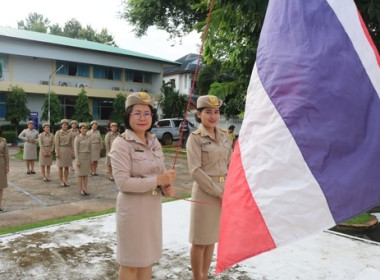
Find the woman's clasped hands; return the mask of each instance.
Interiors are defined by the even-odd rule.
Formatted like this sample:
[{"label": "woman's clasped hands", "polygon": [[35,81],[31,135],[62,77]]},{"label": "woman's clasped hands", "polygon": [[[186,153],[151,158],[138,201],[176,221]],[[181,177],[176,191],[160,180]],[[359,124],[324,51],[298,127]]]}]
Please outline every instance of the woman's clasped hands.
[{"label": "woman's clasped hands", "polygon": [[176,171],[174,170],[169,170],[157,176],[157,185],[162,186],[161,189],[163,193],[166,197],[173,197],[174,195],[174,191],[173,182],[175,181],[176,177]]}]

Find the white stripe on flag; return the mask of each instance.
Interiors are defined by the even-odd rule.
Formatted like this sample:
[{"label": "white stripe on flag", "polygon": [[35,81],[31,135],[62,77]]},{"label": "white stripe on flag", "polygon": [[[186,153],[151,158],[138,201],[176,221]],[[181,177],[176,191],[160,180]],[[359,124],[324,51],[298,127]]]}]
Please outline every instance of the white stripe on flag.
[{"label": "white stripe on flag", "polygon": [[334,221],[325,198],[318,183],[309,169],[294,139],[271,101],[262,85],[255,65],[248,90],[244,121],[240,133],[239,142],[241,150],[242,162],[250,189],[276,245],[281,246],[319,231],[323,228],[329,228],[335,225]]},{"label": "white stripe on flag", "polygon": [[351,40],[356,51],[377,93],[380,95],[380,68],[377,61],[376,56],[373,49],[368,41],[368,38],[366,37],[360,22],[357,8],[353,0],[327,0],[327,1],[336,15]]}]

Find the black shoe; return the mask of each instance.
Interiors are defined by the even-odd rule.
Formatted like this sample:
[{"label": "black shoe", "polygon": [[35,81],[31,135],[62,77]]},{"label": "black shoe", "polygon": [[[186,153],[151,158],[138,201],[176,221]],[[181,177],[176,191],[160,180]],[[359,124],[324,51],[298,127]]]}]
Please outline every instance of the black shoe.
[{"label": "black shoe", "polygon": [[89,193],[85,192],[85,195],[87,196],[91,195]]},{"label": "black shoe", "polygon": [[81,196],[86,196],[86,193],[80,193]]},{"label": "black shoe", "polygon": [[64,187],[69,187],[70,185],[66,183],[64,183]]},{"label": "black shoe", "polygon": [[31,174],[36,174],[35,171],[31,171]]},{"label": "black shoe", "polygon": [[0,213],[2,213],[6,212],[5,208],[0,208]]},{"label": "black shoe", "polygon": [[27,174],[30,175],[32,173],[29,171],[27,171]]}]

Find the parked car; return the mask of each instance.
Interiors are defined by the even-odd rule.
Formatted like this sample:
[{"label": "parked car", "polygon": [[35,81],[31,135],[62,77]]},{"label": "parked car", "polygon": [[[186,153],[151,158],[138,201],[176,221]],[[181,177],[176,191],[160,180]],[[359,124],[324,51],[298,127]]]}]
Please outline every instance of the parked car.
[{"label": "parked car", "polygon": [[[179,126],[183,120],[184,119],[169,118],[167,119],[162,119],[156,122],[154,126],[151,131],[153,133],[157,136],[157,139],[164,145],[171,145],[173,142],[173,140],[178,140],[180,136]],[[194,124],[188,121],[189,126],[190,130],[190,133],[197,129],[196,128]]]}]

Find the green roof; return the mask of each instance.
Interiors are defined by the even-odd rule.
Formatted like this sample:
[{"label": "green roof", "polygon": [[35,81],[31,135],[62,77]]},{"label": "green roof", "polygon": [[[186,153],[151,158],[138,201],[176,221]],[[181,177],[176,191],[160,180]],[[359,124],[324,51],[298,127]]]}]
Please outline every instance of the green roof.
[{"label": "green roof", "polygon": [[108,45],[90,41],[66,37],[44,33],[37,32],[0,26],[0,36],[8,37],[51,44],[70,47],[90,50],[116,54],[140,58],[150,60],[154,60],[175,65],[179,64],[173,61],[164,59],[157,57],[144,54]]}]

